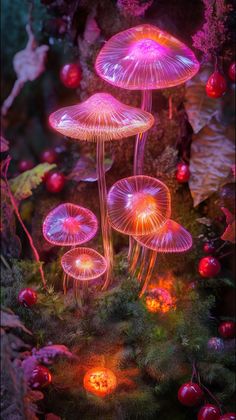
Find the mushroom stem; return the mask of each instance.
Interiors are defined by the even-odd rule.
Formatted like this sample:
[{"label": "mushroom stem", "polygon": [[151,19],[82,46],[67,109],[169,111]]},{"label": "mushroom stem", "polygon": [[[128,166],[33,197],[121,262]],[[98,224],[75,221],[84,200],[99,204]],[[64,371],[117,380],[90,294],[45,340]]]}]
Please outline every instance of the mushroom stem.
[{"label": "mushroom stem", "polygon": [[[146,141],[148,136],[148,131],[147,131],[143,133],[139,133],[136,137],[135,149],[134,160],[134,175],[139,175],[143,174],[144,154]],[[152,104],[152,91],[150,90],[143,90],[142,93],[142,98],[141,109],[148,112],[151,112]]]},{"label": "mushroom stem", "polygon": [[100,206],[101,224],[103,244],[104,252],[104,256],[107,262],[107,270],[105,276],[105,282],[103,286],[102,290],[106,290],[110,284],[112,272],[113,264],[113,257],[112,236],[111,227],[108,220],[107,203],[107,191],[105,177],[104,158],[105,146],[104,141],[97,141],[97,173],[99,194]]},{"label": "mushroom stem", "polygon": [[150,257],[149,260],[150,261],[149,263],[147,272],[142,289],[140,293],[139,297],[142,297],[146,290],[152,275],[155,265],[157,256],[157,252],[155,251],[151,251]]},{"label": "mushroom stem", "polygon": [[[148,131],[145,131],[147,132],[137,134],[136,139],[135,145],[134,160],[134,175],[139,175],[143,174],[144,154],[146,141],[148,136]],[[142,92],[142,96],[141,109],[148,112],[151,112],[152,106],[152,91],[150,90],[143,90]],[[130,237],[129,243],[129,247],[128,256],[132,255],[132,249],[134,245],[134,241],[132,237]]]}]

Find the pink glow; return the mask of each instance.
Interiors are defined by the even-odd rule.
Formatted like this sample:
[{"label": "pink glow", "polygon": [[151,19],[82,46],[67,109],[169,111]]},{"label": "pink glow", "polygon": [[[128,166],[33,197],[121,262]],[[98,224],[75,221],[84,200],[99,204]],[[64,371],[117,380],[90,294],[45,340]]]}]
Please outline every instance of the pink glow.
[{"label": "pink glow", "polygon": [[199,71],[199,64],[193,52],[184,44],[166,32],[152,25],[144,24],[126,30],[115,35],[107,41],[99,53],[95,64],[95,68],[99,76],[111,84],[125,89],[136,90],[161,89],[176,86],[185,82],[194,76]]},{"label": "pink glow", "polygon": [[94,250],[90,248],[75,248],[70,250],[62,256],[61,262],[64,272],[69,276],[75,279],[82,281],[90,280],[98,278],[106,272],[107,268],[107,263],[104,257]]},{"label": "pink glow", "polygon": [[95,142],[99,140],[107,141],[111,140],[115,140],[131,136],[141,133],[147,130],[154,124],[154,117],[149,113],[140,109],[129,106],[122,103],[109,94],[105,93],[97,93],[85,101],[76,105],[65,107],[51,114],[49,118],[50,125],[56,130],[62,134],[71,138],[84,141]]},{"label": "pink glow", "polygon": [[186,251],[191,248],[192,244],[192,238],[189,232],[184,228],[180,225],[174,221],[169,219],[162,227],[153,234],[149,235],[141,236],[136,236],[135,239],[139,244],[147,248],[157,252],[167,253],[168,252],[182,252]]},{"label": "pink glow", "polygon": [[94,237],[97,231],[98,225],[96,216],[89,210],[85,208],[69,203],[65,203],[58,206],[49,213],[45,219],[43,225],[43,234],[45,239],[49,242],[55,245],[68,246],[78,245],[88,241]]},{"label": "pink glow", "polygon": [[140,235],[149,234],[155,231],[161,226],[162,226],[170,215],[170,194],[168,189],[163,183],[156,179],[148,176],[141,176],[141,175],[122,179],[115,183],[110,190],[108,194],[108,213],[110,222],[113,228],[118,231],[128,235]]}]

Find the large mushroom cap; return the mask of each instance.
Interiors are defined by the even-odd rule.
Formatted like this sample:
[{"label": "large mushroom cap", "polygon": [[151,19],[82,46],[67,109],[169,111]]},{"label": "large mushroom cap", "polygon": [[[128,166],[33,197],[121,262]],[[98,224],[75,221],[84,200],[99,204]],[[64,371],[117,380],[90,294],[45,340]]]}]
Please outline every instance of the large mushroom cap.
[{"label": "large mushroom cap", "polygon": [[76,105],[63,108],[51,114],[49,118],[50,125],[59,132],[64,135],[75,139],[93,142],[101,140],[107,141],[110,140],[115,140],[135,135],[146,131],[154,124],[154,117],[149,113],[140,109],[123,104],[111,95],[106,93],[98,93],[93,95],[85,101]]},{"label": "large mushroom cap", "polygon": [[192,238],[190,233],[178,223],[170,219],[162,226],[162,227],[153,234],[149,235],[139,236],[135,236],[135,240],[140,244],[154,251],[166,253],[171,252],[182,252],[186,251],[191,248],[192,244]]},{"label": "large mushroom cap", "polygon": [[125,89],[136,90],[162,89],[176,86],[185,82],[194,76],[199,71],[199,64],[193,52],[184,44],[166,32],[154,26],[148,24],[144,24],[124,31],[117,34],[107,41],[101,50],[96,60],[95,68],[99,76],[111,84]]},{"label": "large mushroom cap", "polygon": [[95,236],[98,227],[97,218],[90,210],[70,203],[65,203],[58,206],[49,213],[45,219],[43,225],[43,234],[45,239],[49,242],[55,245],[68,246],[78,245],[86,242]]},{"label": "large mushroom cap", "polygon": [[81,281],[85,281],[94,279],[98,278],[104,274],[107,269],[107,264],[105,258],[96,251],[90,248],[75,248],[70,250],[62,256],[61,262],[64,272],[71,277]]},{"label": "large mushroom cap", "polygon": [[170,205],[170,194],[168,189],[165,184],[154,178],[147,176],[138,175],[122,179],[115,183],[110,190],[108,194],[108,212],[110,223],[114,229],[128,235],[140,235],[149,234],[155,231],[166,222],[170,215],[171,210]]}]

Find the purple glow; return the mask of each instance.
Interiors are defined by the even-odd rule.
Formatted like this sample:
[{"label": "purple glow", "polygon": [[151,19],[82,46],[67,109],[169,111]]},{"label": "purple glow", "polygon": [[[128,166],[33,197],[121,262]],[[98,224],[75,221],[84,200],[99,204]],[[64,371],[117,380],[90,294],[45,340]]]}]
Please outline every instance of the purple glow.
[{"label": "purple glow", "polygon": [[99,76],[111,84],[125,89],[136,90],[161,89],[176,86],[185,82],[194,76],[199,71],[199,64],[193,52],[184,44],[166,32],[152,25],[144,24],[124,31],[115,35],[107,41],[99,53],[95,64],[95,68]]},{"label": "purple glow", "polygon": [[95,279],[101,276],[105,273],[107,268],[107,264],[105,258],[96,251],[90,248],[81,248],[72,249],[62,256],[61,262],[64,272],[69,276],[77,280],[83,281]]},{"label": "purple glow", "polygon": [[142,235],[152,233],[165,223],[165,222],[170,215],[170,194],[168,189],[163,183],[156,179],[148,176],[132,176],[134,177],[125,178],[120,180],[113,185],[108,194],[108,212],[110,223],[114,229],[128,235]]},{"label": "purple glow", "polygon": [[123,104],[111,95],[106,93],[96,93],[85,101],[76,105],[65,107],[51,114],[49,118],[50,125],[56,130],[62,134],[71,138],[84,141],[95,142],[100,140],[105,141],[115,140],[131,136],[146,131],[154,124],[154,117],[149,113],[140,109]]},{"label": "purple glow", "polygon": [[58,206],[49,213],[45,219],[43,225],[43,234],[45,239],[49,242],[55,245],[68,246],[78,245],[86,242],[93,238],[97,231],[98,225],[96,216],[89,210],[85,208],[69,203],[65,203]]},{"label": "purple glow", "polygon": [[142,246],[157,252],[167,253],[170,252],[184,252],[191,248],[192,244],[192,238],[189,232],[179,224],[174,221],[169,219],[164,225],[153,234],[149,235],[141,236],[136,236],[135,239]]}]

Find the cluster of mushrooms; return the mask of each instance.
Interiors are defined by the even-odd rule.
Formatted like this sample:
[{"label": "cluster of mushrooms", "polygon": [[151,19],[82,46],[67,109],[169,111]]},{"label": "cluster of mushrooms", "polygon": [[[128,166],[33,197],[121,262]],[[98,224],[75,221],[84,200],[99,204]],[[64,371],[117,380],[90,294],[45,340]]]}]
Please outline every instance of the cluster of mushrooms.
[{"label": "cluster of mushrooms", "polygon": [[[50,125],[57,131],[66,136],[76,140],[91,142],[95,142],[97,147],[97,172],[104,257],[91,248],[75,247],[88,241],[97,233],[97,221],[95,215],[89,210],[70,203],[62,204],[48,214],[43,225],[44,238],[53,244],[73,247],[61,259],[62,266],[66,275],[80,281],[93,279],[104,276],[103,290],[107,289],[112,280],[113,262],[112,228],[130,237],[129,258],[129,272],[140,281],[140,296],[144,293],[152,275],[158,252],[184,252],[192,246],[192,236],[181,226],[171,219],[171,198],[167,186],[155,178],[143,174],[143,166],[145,146],[148,131],[154,123],[154,118],[151,113],[152,103],[152,90],[172,87],[182,84],[194,76],[199,71],[199,64],[192,51],[181,42],[167,33],[152,25],[144,24],[124,31],[115,35],[107,41],[97,56],[95,70],[100,77],[114,86],[130,90],[141,90],[142,96],[141,109],[126,105],[107,93],[96,93],[83,102],[75,105],[63,108],[51,114],[49,118]],[[136,135],[134,159],[134,175],[117,181],[107,194],[104,163],[105,142],[121,139]]]}]

